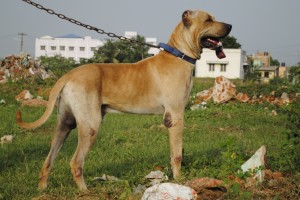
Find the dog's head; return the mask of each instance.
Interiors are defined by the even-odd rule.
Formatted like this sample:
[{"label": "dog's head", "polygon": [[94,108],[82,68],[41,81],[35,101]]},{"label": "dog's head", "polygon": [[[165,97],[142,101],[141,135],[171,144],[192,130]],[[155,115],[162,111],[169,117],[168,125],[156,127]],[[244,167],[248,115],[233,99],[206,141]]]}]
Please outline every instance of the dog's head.
[{"label": "dog's head", "polygon": [[232,26],[226,23],[216,21],[214,17],[206,12],[202,11],[194,11],[186,10],[182,15],[182,21],[187,33],[192,37],[192,41],[196,42],[197,49],[200,49],[198,53],[202,54],[202,48],[208,48],[216,51],[217,57],[221,59],[225,57],[223,50],[222,44],[219,40],[225,37],[230,33]]}]

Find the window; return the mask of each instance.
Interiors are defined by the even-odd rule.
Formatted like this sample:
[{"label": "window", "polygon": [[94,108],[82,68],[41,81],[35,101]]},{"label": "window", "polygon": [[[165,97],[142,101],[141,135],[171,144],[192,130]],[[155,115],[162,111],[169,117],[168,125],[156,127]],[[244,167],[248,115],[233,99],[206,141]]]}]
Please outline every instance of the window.
[{"label": "window", "polygon": [[43,46],[40,46],[40,50],[46,50],[46,46],[45,45],[41,45]]},{"label": "window", "polygon": [[95,52],[94,51],[97,49],[95,47],[91,47],[91,51]]},{"label": "window", "polygon": [[51,46],[51,50],[54,51],[56,50],[56,46]]},{"label": "window", "polygon": [[226,72],[226,64],[221,64],[221,72]]},{"label": "window", "polygon": [[269,78],[269,72],[264,72],[264,76],[265,78]]},{"label": "window", "polygon": [[65,51],[65,46],[60,46],[60,50],[63,51]]},{"label": "window", "polygon": [[85,47],[80,47],[79,50],[81,51],[85,51]]},{"label": "window", "polygon": [[215,71],[215,64],[209,64],[209,71]]},{"label": "window", "polygon": [[74,51],[75,47],[74,49],[74,46],[70,46],[69,49],[69,51]]}]

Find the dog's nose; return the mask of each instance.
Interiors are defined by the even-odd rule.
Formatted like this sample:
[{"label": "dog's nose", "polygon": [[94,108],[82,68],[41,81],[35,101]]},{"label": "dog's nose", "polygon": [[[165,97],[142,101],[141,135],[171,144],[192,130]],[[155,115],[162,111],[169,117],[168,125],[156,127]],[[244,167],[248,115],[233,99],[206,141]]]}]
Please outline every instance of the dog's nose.
[{"label": "dog's nose", "polygon": [[226,24],[228,30],[231,31],[232,27],[232,25],[230,24]]}]

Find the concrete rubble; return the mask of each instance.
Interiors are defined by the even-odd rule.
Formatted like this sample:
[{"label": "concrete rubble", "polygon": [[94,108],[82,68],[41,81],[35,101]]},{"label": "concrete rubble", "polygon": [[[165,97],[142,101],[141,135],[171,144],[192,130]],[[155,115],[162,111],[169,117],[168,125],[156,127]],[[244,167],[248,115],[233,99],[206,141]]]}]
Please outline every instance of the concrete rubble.
[{"label": "concrete rubble", "polygon": [[220,77],[216,77],[213,87],[199,92],[195,95],[195,99],[192,106],[190,107],[192,111],[193,110],[203,109],[203,102],[207,102],[211,100],[215,103],[219,104],[224,103],[231,101],[238,101],[238,102],[251,104],[258,103],[260,104],[266,102],[272,104],[281,106],[289,103],[295,100],[289,96],[286,92],[283,92],[280,97],[275,97],[275,91],[273,91],[268,95],[264,95],[249,97],[249,95],[245,93],[241,93],[236,91],[236,86],[226,78],[222,76],[218,76]]},{"label": "concrete rubble", "polygon": [[187,182],[186,183],[185,185],[195,190],[197,194],[197,200],[201,200],[204,199],[208,200],[221,199],[226,194],[227,190],[224,185],[225,185],[223,181],[221,180],[216,179],[207,177],[202,177],[204,178],[196,178]]},{"label": "concrete rubble", "polygon": [[36,107],[41,106],[46,106],[48,102],[41,97],[37,96],[37,98],[33,98],[33,96],[28,90],[24,90],[20,92],[15,98],[17,101],[21,102],[21,105],[24,106]]},{"label": "concrete rubble", "polygon": [[16,97],[15,95],[15,100],[20,101],[31,99],[33,98],[32,93],[31,95],[30,91],[26,90],[21,91]]},{"label": "concrete rubble", "polygon": [[54,77],[54,75],[50,70],[46,70],[46,68],[45,67],[41,65],[39,60],[35,60],[28,54],[21,54],[19,55],[10,55],[6,57],[2,60],[0,62],[0,83],[6,83],[10,78],[12,81],[16,81],[22,79],[27,79],[31,77],[37,77],[42,79],[46,79],[50,77]]},{"label": "concrete rubble", "polygon": [[[159,170],[155,170],[157,171],[152,171],[144,177],[149,180],[150,180],[150,184],[144,185],[138,185],[134,192],[140,192],[145,190],[142,199],[152,200],[161,199],[171,200],[176,199],[193,199],[197,200],[204,199],[209,200],[218,199],[222,197],[226,194],[227,190],[224,185],[223,181],[217,179],[205,177],[201,178],[196,178],[192,180],[186,182],[186,184],[176,184],[168,182],[168,178],[165,173]],[[150,187],[145,188],[150,185]]]}]

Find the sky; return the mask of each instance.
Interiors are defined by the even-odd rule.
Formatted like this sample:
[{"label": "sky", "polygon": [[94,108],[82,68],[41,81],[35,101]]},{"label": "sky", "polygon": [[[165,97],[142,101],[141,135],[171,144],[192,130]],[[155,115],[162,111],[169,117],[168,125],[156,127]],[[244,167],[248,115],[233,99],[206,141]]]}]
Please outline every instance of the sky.
[{"label": "sky", "polygon": [[[80,0],[34,0],[35,2],[53,10],[66,16],[115,34],[123,36],[125,31],[136,31],[140,35],[147,37],[156,37],[159,42],[167,42],[169,37],[176,25],[180,22],[182,13],[186,10],[204,10],[215,16],[216,20],[232,24],[233,28],[230,35],[236,38],[248,55],[258,52],[270,52],[273,59],[277,59],[280,63],[285,62],[287,66],[296,65],[300,60],[300,11],[300,0],[205,0],[99,0],[88,0],[84,1]],[[38,9],[20,0],[2,0],[0,8],[0,59],[11,54],[18,54],[20,51],[20,37],[19,33],[25,33],[23,50],[34,56],[35,37],[36,38],[48,35],[55,37],[67,34],[75,34],[83,37],[88,36],[98,39],[108,39],[108,36],[97,33],[68,22],[46,12]]]}]

